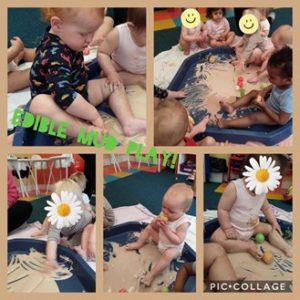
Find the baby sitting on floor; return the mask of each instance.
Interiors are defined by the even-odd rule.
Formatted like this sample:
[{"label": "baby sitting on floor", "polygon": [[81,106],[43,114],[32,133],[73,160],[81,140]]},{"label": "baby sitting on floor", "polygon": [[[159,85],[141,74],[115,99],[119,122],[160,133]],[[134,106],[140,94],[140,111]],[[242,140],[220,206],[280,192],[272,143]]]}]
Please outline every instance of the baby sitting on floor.
[{"label": "baby sitting on floor", "polygon": [[162,206],[162,212],[159,217],[155,218],[145,229],[140,235],[137,241],[126,245],[126,250],[134,250],[142,248],[151,236],[154,242],[158,244],[158,248],[162,256],[152,269],[145,276],[142,281],[146,286],[150,286],[155,277],[157,277],[164,269],[168,267],[172,260],[180,257],[184,246],[184,242],[190,223],[186,215],[186,213],[189,209],[192,203],[193,197],[193,192],[191,187],[183,183],[178,183],[171,186],[166,192],[163,197]]}]

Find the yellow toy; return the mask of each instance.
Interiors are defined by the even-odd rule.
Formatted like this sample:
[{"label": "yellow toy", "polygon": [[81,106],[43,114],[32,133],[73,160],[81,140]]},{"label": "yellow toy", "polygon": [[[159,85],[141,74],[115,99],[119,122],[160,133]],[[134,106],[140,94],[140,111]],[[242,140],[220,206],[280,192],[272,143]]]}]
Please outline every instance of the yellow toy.
[{"label": "yellow toy", "polygon": [[165,213],[161,212],[158,217],[160,221],[164,222],[168,222],[168,217],[163,214]]}]

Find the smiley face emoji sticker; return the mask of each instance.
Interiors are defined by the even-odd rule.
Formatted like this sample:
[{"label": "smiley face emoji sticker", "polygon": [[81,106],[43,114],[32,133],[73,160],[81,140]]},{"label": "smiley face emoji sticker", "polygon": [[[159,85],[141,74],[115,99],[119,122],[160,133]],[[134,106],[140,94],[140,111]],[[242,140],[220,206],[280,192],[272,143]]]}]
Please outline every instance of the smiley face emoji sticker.
[{"label": "smiley face emoji sticker", "polygon": [[199,12],[195,9],[190,8],[185,10],[184,10],[182,14],[181,15],[181,21],[184,27],[189,28],[193,28],[199,25],[201,21],[201,18]]},{"label": "smiley face emoji sticker", "polygon": [[245,14],[239,21],[239,27],[241,31],[245,34],[252,34],[256,32],[259,26],[259,24],[257,18],[252,14]]}]

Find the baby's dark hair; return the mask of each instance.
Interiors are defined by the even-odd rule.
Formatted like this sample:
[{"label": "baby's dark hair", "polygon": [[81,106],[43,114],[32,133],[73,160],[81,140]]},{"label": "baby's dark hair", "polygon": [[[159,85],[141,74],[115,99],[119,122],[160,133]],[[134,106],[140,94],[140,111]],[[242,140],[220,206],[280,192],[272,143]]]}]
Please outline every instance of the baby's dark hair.
[{"label": "baby's dark hair", "polygon": [[268,65],[273,68],[280,68],[280,76],[283,78],[291,79],[293,74],[292,65],[293,52],[291,48],[287,47],[285,47],[280,50],[274,53],[270,58],[268,62]]},{"label": "baby's dark hair", "polygon": [[212,13],[221,9],[223,13],[223,16],[225,16],[226,10],[225,8],[218,8],[214,7],[212,8],[207,8],[206,17],[210,19],[212,19]]},{"label": "baby's dark hair", "polygon": [[287,157],[285,155],[279,154],[247,154],[245,158],[240,169],[239,177],[242,178],[244,177],[242,173],[247,171],[245,167],[246,166],[247,166],[251,167],[250,160],[252,158],[254,158],[259,164],[259,157],[262,156],[272,157],[272,159],[276,161],[275,165],[280,167],[280,173],[283,174],[287,170],[289,165],[289,161]]},{"label": "baby's dark hair", "polygon": [[128,22],[132,22],[137,30],[140,31],[145,30],[146,28],[146,8],[128,8],[127,19]]}]

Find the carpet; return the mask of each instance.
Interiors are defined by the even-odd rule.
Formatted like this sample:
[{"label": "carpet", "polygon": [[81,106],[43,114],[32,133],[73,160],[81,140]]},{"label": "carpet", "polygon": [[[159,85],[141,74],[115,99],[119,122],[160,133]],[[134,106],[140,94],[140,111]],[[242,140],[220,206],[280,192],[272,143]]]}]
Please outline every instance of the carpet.
[{"label": "carpet", "polygon": [[[267,193],[267,199],[272,200],[274,200],[285,201],[284,196],[288,191],[288,189],[282,188],[277,188],[277,189],[271,192]],[[222,183],[216,188],[214,192],[219,193],[223,193],[228,183]]]}]

